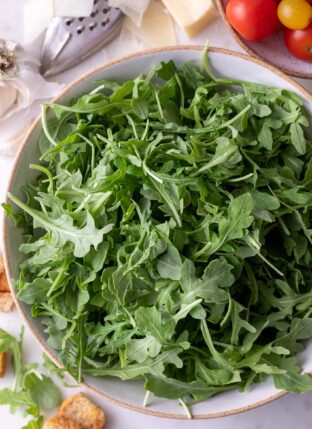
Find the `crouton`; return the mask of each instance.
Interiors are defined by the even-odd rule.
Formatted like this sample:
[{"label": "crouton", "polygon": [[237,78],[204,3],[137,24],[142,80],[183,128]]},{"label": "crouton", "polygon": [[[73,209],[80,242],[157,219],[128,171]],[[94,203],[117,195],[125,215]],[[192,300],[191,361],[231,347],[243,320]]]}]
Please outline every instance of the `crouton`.
[{"label": "crouton", "polygon": [[105,422],[105,416],[103,411],[92,402],[86,395],[82,393],[78,393],[70,397],[64,401],[60,408],[58,415],[68,418],[80,424],[83,429],[103,429]]},{"label": "crouton", "polygon": [[6,354],[4,352],[0,352],[0,378],[3,378],[5,376],[6,364]]},{"label": "crouton", "polygon": [[9,292],[10,290],[6,275],[5,270],[3,258],[0,255],[0,291],[3,292]]},{"label": "crouton", "polygon": [[0,255],[0,274],[4,272],[5,270],[3,257]]},{"label": "crouton", "polygon": [[10,293],[8,292],[0,292],[0,312],[10,312],[13,310],[14,302],[12,297]]},{"label": "crouton", "polygon": [[0,292],[10,292],[10,289],[7,278],[5,273],[3,272],[4,273],[0,273]]},{"label": "crouton", "polygon": [[57,415],[47,420],[44,425],[44,429],[82,429],[81,425],[80,425],[76,422],[70,419]]}]

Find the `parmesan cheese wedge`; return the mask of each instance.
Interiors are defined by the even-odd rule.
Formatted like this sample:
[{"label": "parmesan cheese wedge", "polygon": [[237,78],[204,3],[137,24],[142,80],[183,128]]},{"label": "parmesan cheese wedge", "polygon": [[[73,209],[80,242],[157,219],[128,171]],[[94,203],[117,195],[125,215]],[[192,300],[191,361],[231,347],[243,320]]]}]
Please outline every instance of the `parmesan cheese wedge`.
[{"label": "parmesan cheese wedge", "polygon": [[151,0],[150,4],[143,17],[140,26],[136,26],[131,19],[127,17],[125,20],[125,27],[135,34],[148,48],[159,47],[176,44],[174,25],[171,16],[166,11],[163,5],[156,0]]},{"label": "parmesan cheese wedge", "polygon": [[169,12],[173,17],[177,24],[187,33],[189,37],[194,37],[206,27],[216,16],[216,10],[212,0],[163,0],[163,2]]}]

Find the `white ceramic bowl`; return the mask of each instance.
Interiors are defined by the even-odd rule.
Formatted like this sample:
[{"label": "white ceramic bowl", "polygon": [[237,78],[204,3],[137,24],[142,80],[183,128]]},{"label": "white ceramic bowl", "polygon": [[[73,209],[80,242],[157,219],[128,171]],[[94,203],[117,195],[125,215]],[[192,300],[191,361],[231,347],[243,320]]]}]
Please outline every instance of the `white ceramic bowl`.
[{"label": "white ceramic bowl", "polygon": [[[68,86],[54,101],[64,104],[70,98],[91,90],[93,82],[102,79],[111,79],[121,81],[128,80],[148,71],[155,63],[172,59],[179,65],[187,61],[192,61],[199,64],[203,46],[181,46],[141,52],[112,61],[89,72]],[[266,85],[289,89],[295,92],[304,98],[307,110],[312,114],[312,97],[298,84],[277,70],[261,61],[241,54],[219,49],[211,49],[210,58],[213,68],[217,74],[226,77],[259,82]],[[86,375],[84,384],[104,398],[124,407],[144,413],[170,418],[187,418],[176,401],[171,401],[158,398],[152,398],[150,406],[145,409],[142,405],[144,396],[143,383],[139,381],[124,382],[113,378],[93,378]],[[224,416],[248,410],[266,403],[281,396],[284,392],[276,390],[272,381],[268,381],[253,387],[249,392],[241,393],[236,390],[227,392],[201,403],[193,406],[192,410],[194,418],[208,418]],[[23,143],[16,160],[12,175],[9,184],[9,191],[21,198],[23,193],[21,189],[24,184],[35,180],[36,172],[29,169],[29,164],[38,161],[39,155],[38,138],[41,132],[40,117],[34,123]],[[4,221],[4,252],[6,268],[10,278],[19,278],[19,265],[23,256],[17,251],[22,240],[21,231],[15,228],[11,220],[6,217]],[[26,324],[32,332],[35,338],[54,361],[58,363],[52,350],[48,348],[40,322],[31,318],[29,306],[16,301],[17,306]],[[312,340],[301,355],[303,367],[306,371],[312,371]]]}]

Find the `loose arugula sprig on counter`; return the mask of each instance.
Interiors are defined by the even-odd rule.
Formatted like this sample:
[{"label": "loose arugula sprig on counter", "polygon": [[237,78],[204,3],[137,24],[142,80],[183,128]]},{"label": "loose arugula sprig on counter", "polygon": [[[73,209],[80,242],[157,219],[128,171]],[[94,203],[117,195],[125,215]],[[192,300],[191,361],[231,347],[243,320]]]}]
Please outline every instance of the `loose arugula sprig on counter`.
[{"label": "loose arugula sprig on counter", "polygon": [[161,397],[187,400],[189,404],[237,387],[244,390],[272,375],[276,387],[294,392],[306,392],[312,388],[312,382],[307,374],[302,374],[295,354],[303,349],[302,340],[312,337],[312,277],[311,273],[312,227],[312,143],[304,133],[309,124],[301,99],[292,92],[255,83],[217,78],[211,72],[205,51],[200,70],[189,62],[177,67],[173,61],[159,63],[147,74],[123,83],[102,80],[94,90],[71,101],[68,105],[46,104],[43,109],[43,135],[40,140],[43,164],[30,166],[40,171],[39,179],[25,187],[25,203],[12,194],[9,199],[23,210],[15,214],[9,205],[5,208],[24,229],[25,239],[19,250],[26,255],[16,287],[19,299],[31,306],[33,318],[40,318],[48,337],[48,345],[56,350],[65,368],[80,381],[83,373],[99,376],[114,376],[124,380],[145,378],[145,389]]},{"label": "loose arugula sprig on counter", "polygon": [[61,399],[60,392],[50,377],[40,374],[37,369],[39,365],[35,363],[25,364],[23,357],[23,329],[18,340],[0,327],[0,352],[10,352],[12,355],[12,359],[14,371],[14,384],[12,389],[6,388],[0,389],[0,405],[9,405],[11,413],[15,413],[18,408],[22,408],[25,415],[33,417],[22,429],[41,429],[43,422],[43,418],[41,415],[41,409],[53,409],[60,405]]}]

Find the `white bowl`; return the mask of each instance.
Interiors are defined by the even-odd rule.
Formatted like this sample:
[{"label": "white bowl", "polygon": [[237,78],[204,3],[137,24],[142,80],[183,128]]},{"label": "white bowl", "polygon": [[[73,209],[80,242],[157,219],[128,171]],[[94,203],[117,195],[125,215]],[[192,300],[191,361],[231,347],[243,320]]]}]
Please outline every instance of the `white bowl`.
[{"label": "white bowl", "polygon": [[[66,104],[66,100],[93,89],[92,82],[103,79],[111,79],[121,81],[128,80],[148,71],[155,63],[172,59],[179,65],[187,61],[192,61],[199,64],[203,46],[180,46],[141,52],[109,62],[91,71],[69,85],[54,101]],[[258,82],[270,86],[274,86],[291,90],[303,97],[307,109],[312,117],[312,97],[298,84],[276,69],[259,60],[240,54],[220,49],[210,49],[210,58],[213,68],[218,75],[235,79],[241,79]],[[177,401],[171,401],[154,397],[148,407],[144,408],[142,404],[145,393],[143,389],[143,382],[137,381],[126,382],[113,378],[94,378],[86,375],[84,384],[104,398],[116,404],[139,412],[169,418],[186,418]],[[220,394],[213,398],[193,406],[192,411],[194,418],[205,418],[220,417],[245,411],[262,405],[282,396],[284,392],[276,389],[271,379],[253,387],[248,392],[242,393],[236,390]],[[34,123],[23,143],[16,160],[8,190],[20,198],[22,197],[22,188],[25,183],[34,181],[37,175],[35,171],[29,169],[29,164],[38,161],[39,155],[38,138],[41,132],[40,117]],[[23,256],[17,251],[22,241],[21,231],[15,228],[10,218],[4,217],[4,249],[5,263],[9,278],[19,278],[19,266]],[[18,308],[26,324],[42,347],[57,364],[59,364],[52,350],[47,346],[45,337],[39,320],[32,320],[30,312],[30,307],[14,299]],[[301,359],[304,370],[312,372],[312,340],[301,355]]]}]

